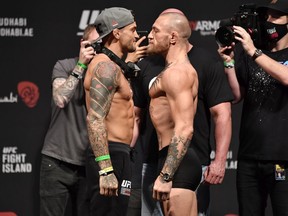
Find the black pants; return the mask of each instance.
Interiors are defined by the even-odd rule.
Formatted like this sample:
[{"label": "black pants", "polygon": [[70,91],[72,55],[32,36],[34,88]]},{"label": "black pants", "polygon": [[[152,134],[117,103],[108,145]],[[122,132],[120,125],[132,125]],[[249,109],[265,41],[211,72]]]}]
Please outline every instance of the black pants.
[{"label": "black pants", "polygon": [[[66,215],[69,211],[69,215],[78,216],[85,216],[89,214],[89,202],[87,194],[87,184],[85,174],[85,166],[79,166],[67,163],[54,158],[43,155],[42,156],[40,175],[40,216],[55,216]],[[71,209],[67,209],[69,201],[71,199]]]},{"label": "black pants", "polygon": [[100,195],[99,178],[99,173],[100,168],[97,162],[95,162],[95,157],[92,153],[92,150],[90,149],[88,154],[89,154],[87,162],[86,170],[88,182],[88,189],[91,200],[90,205],[90,215],[96,216],[125,216],[127,211],[128,205],[131,189],[131,168],[130,153],[130,149],[129,145],[120,143],[109,142],[109,150],[113,168],[119,185],[118,192],[118,196],[111,197]]},{"label": "black pants", "polygon": [[270,161],[244,160],[239,160],[237,170],[237,188],[239,208],[239,214],[242,216],[261,216],[265,215],[265,209],[267,205],[267,199],[269,194],[270,196],[271,202],[274,216],[288,216],[288,178],[287,174],[288,170],[288,163],[286,162],[285,166],[286,176],[286,180],[275,180],[275,164],[278,162]]}]

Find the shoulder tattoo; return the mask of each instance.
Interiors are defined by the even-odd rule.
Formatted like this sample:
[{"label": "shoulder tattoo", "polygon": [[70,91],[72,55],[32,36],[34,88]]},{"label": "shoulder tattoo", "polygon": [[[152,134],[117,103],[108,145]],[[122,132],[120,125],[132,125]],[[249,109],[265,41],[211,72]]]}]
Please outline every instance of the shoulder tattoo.
[{"label": "shoulder tattoo", "polygon": [[111,102],[118,85],[118,76],[119,70],[115,64],[116,63],[110,62],[99,62],[93,71],[91,83],[90,88],[90,104],[92,109],[98,114],[103,117],[107,114],[110,108]]}]

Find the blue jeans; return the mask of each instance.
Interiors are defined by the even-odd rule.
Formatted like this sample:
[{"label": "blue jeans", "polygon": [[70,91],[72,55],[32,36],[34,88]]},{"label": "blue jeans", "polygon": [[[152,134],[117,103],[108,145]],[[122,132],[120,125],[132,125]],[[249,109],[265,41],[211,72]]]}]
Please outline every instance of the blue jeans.
[{"label": "blue jeans", "polygon": [[261,216],[265,215],[265,210],[267,203],[268,195],[270,195],[273,213],[274,216],[288,216],[288,198],[287,200],[288,192],[288,174],[287,176],[288,168],[288,162],[283,162],[285,169],[285,180],[275,180],[275,164],[279,162],[268,161],[248,160],[238,160],[237,173],[237,190],[239,209],[239,214],[242,216],[250,215],[257,216]]},{"label": "blue jeans", "polygon": [[[62,216],[67,215],[67,212],[70,212],[70,215],[77,216],[84,216],[89,215],[89,203],[87,195],[87,185],[85,175],[85,167],[70,164],[56,159],[48,156],[42,155],[42,158],[40,172],[40,216]],[[67,206],[71,206],[71,209],[67,209]],[[71,201],[70,205],[67,204]]]}]

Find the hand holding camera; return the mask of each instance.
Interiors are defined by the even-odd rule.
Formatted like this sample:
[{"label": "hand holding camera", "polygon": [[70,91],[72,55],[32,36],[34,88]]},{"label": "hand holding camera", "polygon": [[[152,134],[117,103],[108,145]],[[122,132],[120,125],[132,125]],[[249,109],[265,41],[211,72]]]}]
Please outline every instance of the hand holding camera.
[{"label": "hand holding camera", "polygon": [[89,41],[86,41],[82,40],[80,45],[79,58],[79,62],[81,62],[83,64],[88,65],[94,56],[95,54],[95,50],[94,52],[93,46],[92,48]]},{"label": "hand holding camera", "polygon": [[233,27],[235,34],[235,39],[240,42],[241,42],[243,48],[249,56],[253,56],[254,53],[256,49],[252,39],[250,35],[245,29],[240,26],[233,26]]},{"label": "hand holding camera", "polygon": [[223,61],[224,62],[230,62],[234,60],[234,48],[235,44],[234,42],[230,45],[232,46],[221,46],[219,45],[218,49],[218,53]]}]

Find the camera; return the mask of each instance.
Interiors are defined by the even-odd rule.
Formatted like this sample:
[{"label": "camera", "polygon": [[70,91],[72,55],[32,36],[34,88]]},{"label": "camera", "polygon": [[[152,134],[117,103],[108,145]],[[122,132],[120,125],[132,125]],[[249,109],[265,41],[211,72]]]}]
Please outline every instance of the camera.
[{"label": "camera", "polygon": [[102,53],[102,46],[103,48],[102,44],[102,40],[98,40],[100,41],[93,42],[90,44],[86,46],[86,47],[90,46],[94,48],[92,49],[94,49],[96,53]]},{"label": "camera", "polygon": [[262,43],[261,36],[261,25],[262,18],[257,11],[257,8],[255,4],[251,3],[252,4],[244,4],[240,6],[239,7],[239,11],[235,13],[233,17],[229,19],[222,20],[220,23],[220,27],[217,30],[215,34],[215,38],[217,42],[220,46],[230,46],[233,42],[237,42],[235,39],[235,34],[233,30],[233,25],[241,26],[243,28],[248,32],[252,39],[256,47],[260,47]]}]

